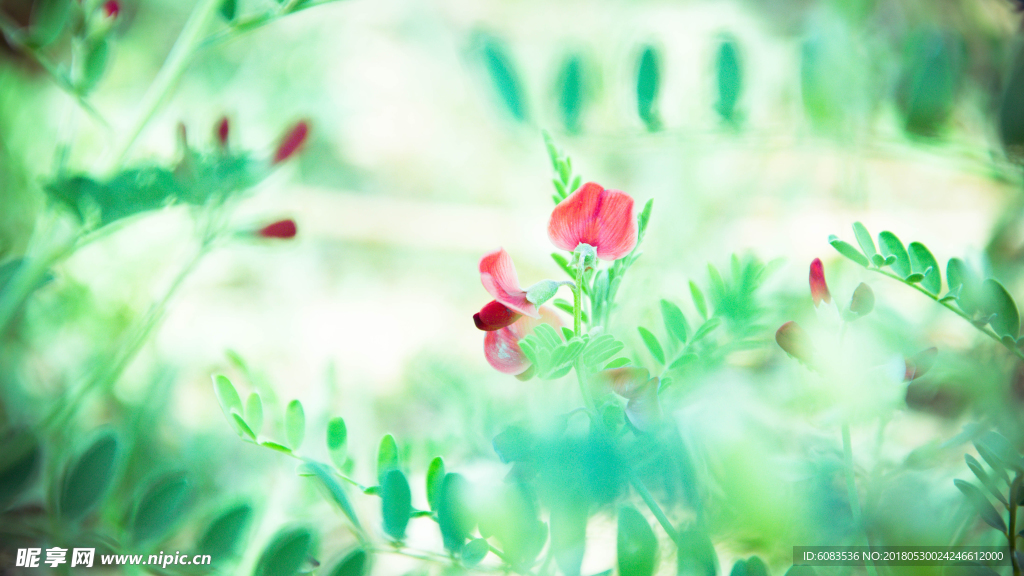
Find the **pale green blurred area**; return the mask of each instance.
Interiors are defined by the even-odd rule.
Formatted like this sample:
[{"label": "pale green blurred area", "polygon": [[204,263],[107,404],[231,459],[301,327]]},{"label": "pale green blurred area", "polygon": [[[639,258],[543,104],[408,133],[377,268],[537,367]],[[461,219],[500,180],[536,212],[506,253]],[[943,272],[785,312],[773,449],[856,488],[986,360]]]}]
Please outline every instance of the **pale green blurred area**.
[{"label": "pale green blurred area", "polygon": [[[201,488],[211,502],[248,495],[261,502],[263,515],[253,546],[284,522],[316,518],[327,557],[352,543],[339,518],[293,475],[291,462],[236,440],[211,391],[210,373],[227,372],[242,391],[258,390],[267,404],[267,437],[279,436],[282,407],[296,397],[306,406],[310,452],[316,456],[328,417],[346,418],[357,477],[371,478],[377,439],[390,431],[408,451],[416,502],[427,462],[436,454],[475,480],[498,483],[506,471],[490,448],[491,437],[511,422],[552,417],[580,405],[573,379],[521,382],[490,369],[470,316],[491,299],[480,285],[477,262],[484,253],[504,246],[514,259],[523,285],[560,276],[546,236],[552,176],[540,131],[547,128],[584,178],[655,203],[643,256],[624,282],[612,327],[638,362],[654,368],[635,326],[661,328],[657,299],[668,298],[695,319],[686,281],[707,285],[706,262],[728,271],[731,253],[785,260],[764,290],[762,346],[696,372],[665,398],[666,408],[698,453],[723,571],[738,557],[761,554],[778,574],[790,566],[792,545],[825,545],[850,537],[839,425],[849,418],[864,502],[881,538],[892,544],[945,544],[965,517],[952,478],[971,478],[961,458],[970,445],[940,449],[964,424],[1004,398],[1013,367],[988,355],[972,327],[906,288],[843,262],[826,241],[831,233],[852,241],[852,221],[926,243],[941,262],[958,255],[980,263],[996,224],[1019,200],[1019,171],[1003,157],[992,118],[1020,25],[1009,1],[961,2],[443,2],[346,0],[306,10],[200,54],[130,152],[134,161],[173,162],[177,122],[186,124],[191,144],[209,147],[218,117],[231,118],[231,145],[269,155],[280,133],[297,118],[310,119],[311,138],[302,154],[258,186],[235,216],[240,230],[290,216],[300,231],[294,241],[241,241],[215,252],[188,278],[156,335],[111,392],[120,413],[104,397],[87,400],[75,425],[84,429],[130,417],[138,407],[152,405],[152,433],[168,461],[181,454],[206,475]],[[195,250],[192,225],[180,206],[134,219],[121,230],[74,255],[30,302],[9,350],[20,357],[3,378],[8,420],[17,421],[79,378],[121,340]],[[90,100],[111,125],[104,129],[25,62],[0,61],[0,259],[21,255],[44,205],[42,188],[63,130],[74,124],[73,170],[101,175],[192,6],[188,3],[149,1],[125,6],[109,71]],[[903,41],[924,25],[961,33],[971,61],[949,117],[935,138],[907,135],[896,100]],[[834,297],[844,303],[861,280],[872,284],[878,314],[853,327],[830,375],[810,373],[773,345],[774,330],[787,319],[814,326],[819,343],[835,338],[835,324],[811,308],[806,286],[807,263],[821,256]],[[884,367],[932,345],[940,348],[939,374],[978,403],[965,412],[940,417],[907,409],[902,374]],[[723,32],[737,40],[742,72],[738,128],[716,114],[715,57]],[[648,43],[661,53],[660,131],[649,132],[636,113],[636,58]],[[526,121],[516,121],[496,90],[478,48],[482,33],[497,40],[516,68]],[[557,99],[559,67],[573,53],[583,60],[585,105],[574,134],[561,125]],[[614,562],[614,519],[597,516],[583,573],[599,573]],[[809,104],[801,89],[801,49],[819,44],[825,73],[820,106]],[[1019,256],[994,261],[1014,295],[1021,293]],[[438,536],[414,520],[409,541],[436,550]],[[259,377],[250,385],[224,355],[237,350]],[[377,565],[380,574],[401,574],[415,568],[404,559]],[[374,498],[355,502],[367,519],[381,514]],[[984,544],[987,529],[973,519],[965,528]],[[924,445],[924,464],[906,465],[908,454]],[[270,5],[241,2],[241,14]]]}]

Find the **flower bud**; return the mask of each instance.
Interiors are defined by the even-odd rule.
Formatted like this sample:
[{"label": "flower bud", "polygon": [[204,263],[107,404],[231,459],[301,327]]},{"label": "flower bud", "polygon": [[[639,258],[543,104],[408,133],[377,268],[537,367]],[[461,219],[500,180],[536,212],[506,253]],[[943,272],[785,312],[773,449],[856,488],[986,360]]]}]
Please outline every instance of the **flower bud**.
[{"label": "flower bud", "polygon": [[866,283],[860,283],[854,291],[849,306],[850,312],[858,316],[862,316],[866,315],[872,311],[875,301],[873,290]]},{"label": "flower bud", "polygon": [[116,18],[119,14],[121,8],[118,0],[107,0],[103,5],[102,9],[105,17],[110,18]]},{"label": "flower bud", "polygon": [[813,351],[813,347],[807,333],[794,321],[789,321],[781,326],[776,333],[776,342],[787,354],[808,365],[812,365],[814,356]]},{"label": "flower bud", "polygon": [[937,347],[931,347],[918,353],[911,357],[905,359],[906,366],[904,378],[904,382],[910,382],[924,375],[934,364],[937,354]]},{"label": "flower bud", "polygon": [[810,265],[810,286],[813,303],[817,309],[821,302],[831,303],[831,296],[826,283],[823,269],[823,265],[820,258],[815,258]]},{"label": "flower bud", "polygon": [[217,140],[222,150],[227,148],[229,132],[229,119],[225,116],[220,119],[216,125],[215,134]]},{"label": "flower bud", "polygon": [[267,225],[260,229],[257,233],[260,237],[266,238],[283,239],[290,239],[295,237],[297,233],[297,227],[295,221],[291,219],[285,219]]},{"label": "flower bud", "polygon": [[474,314],[473,319],[477,328],[483,331],[495,331],[510,325],[516,321],[521,315],[495,300],[488,303],[478,313]]},{"label": "flower bud", "polygon": [[286,160],[295,154],[301,147],[307,139],[309,128],[308,122],[304,121],[300,121],[288,131],[278,146],[273,157],[272,164],[278,164]]}]

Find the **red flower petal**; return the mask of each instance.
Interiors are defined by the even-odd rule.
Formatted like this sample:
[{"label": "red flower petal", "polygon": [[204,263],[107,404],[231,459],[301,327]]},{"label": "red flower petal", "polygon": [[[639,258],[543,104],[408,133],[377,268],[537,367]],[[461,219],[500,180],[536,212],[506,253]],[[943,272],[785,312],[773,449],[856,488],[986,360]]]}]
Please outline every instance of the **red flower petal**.
[{"label": "red flower petal", "polygon": [[306,121],[300,121],[287,133],[280,143],[273,157],[272,164],[277,164],[286,160],[295,154],[303,144],[308,136],[309,126]]},{"label": "red flower petal", "polygon": [[484,351],[487,361],[497,370],[505,374],[518,375],[527,371],[532,363],[526,358],[518,344],[519,340],[532,332],[535,327],[543,323],[549,324],[557,328],[563,325],[553,310],[547,307],[540,307],[539,312],[539,318],[535,319],[527,316],[522,316],[513,324],[495,331],[490,331],[485,335],[484,344]]},{"label": "red flower petal", "polygon": [[553,211],[548,229],[549,237],[555,246],[568,251],[574,251],[579,244],[585,243],[594,247],[599,258],[606,260],[615,260],[628,254],[636,245],[638,238],[637,222],[633,214],[634,201],[628,194],[617,190],[607,190],[595,183],[590,182],[583,185],[558,205]]},{"label": "red flower petal", "polygon": [[495,331],[510,325],[522,315],[512,310],[495,300],[487,304],[477,313],[473,315],[474,322],[477,328],[484,331]]},{"label": "red flower petal", "polygon": [[286,219],[269,224],[260,229],[257,233],[260,236],[265,238],[288,239],[294,238],[297,232],[297,227],[295,221],[291,219]]},{"label": "red flower petal", "polygon": [[810,275],[809,279],[812,298],[815,307],[819,306],[821,302],[831,303],[831,296],[826,283],[823,269],[823,265],[819,257],[812,261],[810,268]]},{"label": "red flower petal", "polygon": [[520,287],[518,279],[512,259],[503,248],[485,255],[480,261],[479,269],[483,286],[498,302],[519,313],[535,318],[539,318],[538,308],[527,299],[526,291]]}]

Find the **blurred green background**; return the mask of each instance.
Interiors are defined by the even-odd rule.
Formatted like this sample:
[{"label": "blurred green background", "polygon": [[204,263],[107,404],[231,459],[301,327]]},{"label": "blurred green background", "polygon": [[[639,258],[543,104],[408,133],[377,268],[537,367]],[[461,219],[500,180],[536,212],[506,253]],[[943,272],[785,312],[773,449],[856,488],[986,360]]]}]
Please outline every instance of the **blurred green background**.
[{"label": "blurred green background", "polygon": [[[230,226],[246,229],[288,216],[298,222],[299,235],[290,242],[244,239],[212,252],[184,281],[160,324],[112,387],[77,400],[65,428],[44,433],[43,479],[53,474],[95,428],[109,424],[128,439],[114,494],[97,521],[119,527],[141,485],[159,471],[186,470],[192,482],[188,518],[164,548],[189,549],[205,520],[234,500],[252,500],[258,509],[243,568],[282,523],[317,525],[325,564],[355,542],[285,458],[238,441],[219,413],[209,376],[220,371],[264,397],[268,437],[281,436],[279,414],[292,398],[304,403],[311,447],[333,415],[346,418],[355,477],[372,478],[378,436],[394,433],[416,486],[434,455],[486,486],[507,472],[491,448],[491,438],[512,421],[550,418],[580,404],[572,379],[519,382],[489,368],[470,318],[489,298],[479,284],[477,262],[484,253],[504,246],[515,259],[522,284],[559,276],[546,235],[552,174],[540,131],[548,130],[584,178],[656,203],[643,256],[626,280],[612,327],[640,363],[651,363],[634,326],[660,326],[658,298],[673,300],[694,317],[687,281],[707,285],[707,262],[728,271],[732,253],[782,261],[756,299],[756,347],[704,361],[666,401],[666,410],[697,450],[722,565],[756,552],[781,574],[791,562],[791,546],[830,543],[847,537],[849,511],[842,476],[837,413],[855,412],[854,443],[875,538],[894,544],[945,544],[958,528],[988,544],[991,535],[966,512],[951,479],[968,477],[961,445],[938,447],[972,420],[998,425],[1014,441],[1021,439],[1017,366],[967,324],[905,288],[843,262],[826,240],[856,222],[927,243],[940,261],[963,256],[1021,295],[1021,177],[1015,156],[1024,139],[1024,70],[1016,5],[1004,0],[817,0],[634,2],[443,2],[346,0],[313,6],[197,53],[129,152],[127,165],[175,162],[177,123],[187,126],[190,146],[212,148],[216,120],[229,117],[231,145],[267,157],[284,126],[308,118],[312,133],[301,154],[258,185],[233,214]],[[115,152],[138,117],[141,102],[193,8],[192,2],[125,1],[113,26],[105,74],[86,98],[108,125],[85,113],[31,55],[11,42],[0,51],[0,265],[34,252],[44,234],[70,226],[68,213],[46,202],[60,144],[69,141],[67,171],[105,178],[116,172]],[[134,217],[53,268],[51,281],[33,293],[1,338],[0,425],[36,427],[62,394],[124,349],[137,322],[166,291],[197,246],[188,209],[176,205]],[[782,321],[812,317],[804,271],[812,258],[823,257],[832,292],[844,300],[861,280],[875,288],[879,312],[851,343],[868,365],[939,346],[939,371],[917,399],[903,384],[823,383],[786,358],[771,339]],[[597,574],[614,562],[612,519],[595,519],[583,572]],[[9,26],[24,26],[39,16],[39,1],[2,0],[0,9]],[[419,573],[437,568],[408,558],[389,557],[373,566],[379,574]],[[37,52],[56,64],[70,66],[75,41],[68,32]],[[276,3],[238,0],[239,17],[274,12]],[[438,536],[414,520],[409,540],[438,549]],[[380,513],[371,497],[353,499],[368,519]],[[42,501],[45,481],[20,497],[20,504]],[[224,354],[229,349],[246,360],[248,375]],[[209,24],[208,34],[228,26],[222,18]]]}]

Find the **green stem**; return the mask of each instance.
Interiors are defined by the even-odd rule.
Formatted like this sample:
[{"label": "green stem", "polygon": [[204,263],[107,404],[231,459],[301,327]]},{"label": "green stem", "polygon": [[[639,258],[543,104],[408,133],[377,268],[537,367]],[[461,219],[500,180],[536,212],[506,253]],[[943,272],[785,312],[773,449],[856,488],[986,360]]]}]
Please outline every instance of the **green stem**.
[{"label": "green stem", "polygon": [[1020,488],[1022,480],[1022,476],[1019,472],[1012,482],[1009,487],[1008,501],[1009,505],[1008,510],[1008,530],[1006,534],[1008,543],[1010,557],[1014,576],[1020,576],[1021,572],[1021,568],[1016,557],[1016,530],[1017,524],[1016,520],[1017,502],[1017,493]]},{"label": "green stem", "polygon": [[118,165],[122,164],[131,148],[146,125],[180,78],[196,53],[202,39],[201,36],[215,15],[222,0],[200,0],[190,16],[157,75],[142,99],[138,114],[125,140],[118,149],[114,156]]},{"label": "green stem", "polygon": [[[845,477],[847,486],[852,517],[855,529],[863,530],[867,540],[866,526],[865,528],[862,523],[862,513],[855,480],[851,438],[849,424],[845,422],[841,426],[843,444]],[[877,572],[873,562],[869,560],[865,565],[869,574],[873,576],[877,576]],[[871,545],[869,539],[867,544]]]},{"label": "green stem", "polygon": [[585,257],[576,253],[577,269],[575,285],[573,288],[574,304],[574,335],[578,337],[581,336],[582,322],[582,295],[585,266]]},{"label": "green stem", "polygon": [[918,291],[962,318],[970,323],[981,332],[1003,345],[1014,354],[1024,360],[1024,352],[1014,345],[1008,345],[1002,342],[1002,338],[989,326],[979,326],[975,324],[970,316],[957,307],[953,306],[950,302],[944,301],[938,295],[932,294],[916,283],[909,283],[897,275],[888,271],[876,268],[867,268],[869,270],[893,279]]}]

